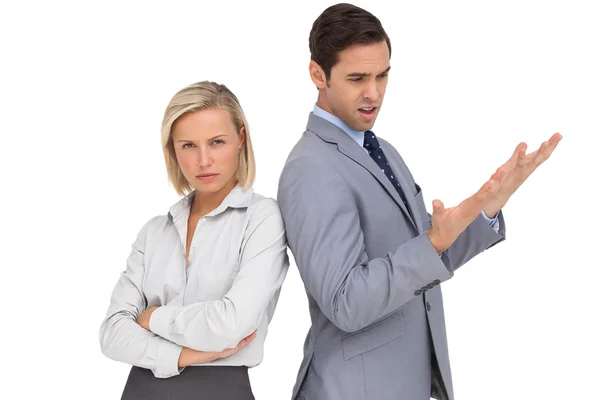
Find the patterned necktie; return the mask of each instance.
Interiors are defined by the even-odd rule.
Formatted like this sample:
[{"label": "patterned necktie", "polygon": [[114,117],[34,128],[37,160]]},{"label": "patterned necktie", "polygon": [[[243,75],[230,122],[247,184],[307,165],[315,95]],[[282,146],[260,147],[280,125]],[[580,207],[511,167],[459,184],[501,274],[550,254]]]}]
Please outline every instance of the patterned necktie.
[{"label": "patterned necktie", "polygon": [[390,181],[399,194],[406,208],[409,210],[405,196],[398,181],[394,175],[388,162],[374,133],[370,131],[366,131],[364,135],[364,143],[363,145],[371,157]]}]

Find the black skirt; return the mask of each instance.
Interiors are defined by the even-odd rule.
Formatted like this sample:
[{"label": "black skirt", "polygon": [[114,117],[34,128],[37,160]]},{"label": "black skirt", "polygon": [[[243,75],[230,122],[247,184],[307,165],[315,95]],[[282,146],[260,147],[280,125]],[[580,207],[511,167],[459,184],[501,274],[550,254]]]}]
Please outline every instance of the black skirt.
[{"label": "black skirt", "polygon": [[251,389],[247,366],[193,366],[185,368],[179,375],[168,378],[156,378],[150,370],[133,366],[131,370],[122,395],[121,400],[225,400],[255,400]]}]

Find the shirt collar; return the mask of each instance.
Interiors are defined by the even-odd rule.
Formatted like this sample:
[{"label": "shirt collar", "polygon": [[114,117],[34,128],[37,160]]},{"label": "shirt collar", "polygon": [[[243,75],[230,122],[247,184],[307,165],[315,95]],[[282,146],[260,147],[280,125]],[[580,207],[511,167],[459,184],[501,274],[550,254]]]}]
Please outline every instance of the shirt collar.
[{"label": "shirt collar", "polygon": [[362,147],[364,143],[364,132],[358,131],[352,129],[338,117],[324,110],[315,104],[313,111],[313,114],[328,121],[344,131],[347,134],[357,143]]},{"label": "shirt collar", "polygon": [[[244,189],[238,182],[223,200],[220,205],[206,215],[209,216],[214,216],[224,211],[228,208],[247,208],[251,202],[253,194],[253,188]],[[196,192],[195,189],[169,208],[169,216],[174,219],[179,218],[183,213],[185,217],[189,216],[190,207],[195,196]]]}]

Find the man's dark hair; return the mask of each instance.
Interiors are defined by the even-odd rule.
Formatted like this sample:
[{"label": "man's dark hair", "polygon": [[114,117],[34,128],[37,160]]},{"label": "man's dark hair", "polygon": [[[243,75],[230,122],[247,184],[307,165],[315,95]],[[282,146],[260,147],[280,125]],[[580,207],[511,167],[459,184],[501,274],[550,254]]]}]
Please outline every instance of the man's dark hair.
[{"label": "man's dark hair", "polygon": [[319,64],[324,71],[327,81],[330,77],[332,67],[338,62],[338,54],[349,47],[356,44],[366,45],[386,41],[391,57],[391,43],[379,19],[364,9],[347,3],[340,3],[326,8],[314,22],[309,37],[309,47],[312,60]]}]

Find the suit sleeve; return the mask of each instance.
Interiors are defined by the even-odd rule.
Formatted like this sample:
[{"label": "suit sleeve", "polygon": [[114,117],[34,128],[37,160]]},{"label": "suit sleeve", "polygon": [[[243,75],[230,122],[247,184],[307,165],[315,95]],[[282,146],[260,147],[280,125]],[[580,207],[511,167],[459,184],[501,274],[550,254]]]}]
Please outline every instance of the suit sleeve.
[{"label": "suit sleeve", "polygon": [[[505,240],[505,221],[501,210],[497,217],[498,231],[491,226],[484,216],[480,214],[459,236],[455,242],[441,255],[443,261],[451,271],[455,271],[478,254],[488,249]],[[429,217],[431,221],[431,213]]]},{"label": "suit sleeve", "polygon": [[[502,211],[500,211],[494,224],[490,226],[490,221],[481,214],[463,231],[455,241],[440,257],[451,274],[478,254],[488,249],[505,240],[505,223]],[[385,144],[387,151],[391,151],[400,162],[403,168],[403,173],[407,173],[414,184],[414,178],[403,159],[394,147],[382,140]],[[431,227],[431,214],[427,213],[429,225]],[[415,184],[419,192],[420,186]]]},{"label": "suit sleeve", "polygon": [[451,278],[452,272],[448,270],[426,235],[422,234],[402,244],[394,251],[381,258],[368,259],[358,211],[349,189],[343,180],[331,169],[317,161],[299,158],[289,162],[282,173],[279,186],[278,197],[284,220],[289,244],[306,289],[330,321],[343,331],[352,332],[370,325],[421,294],[420,289],[426,286],[432,286]]}]

